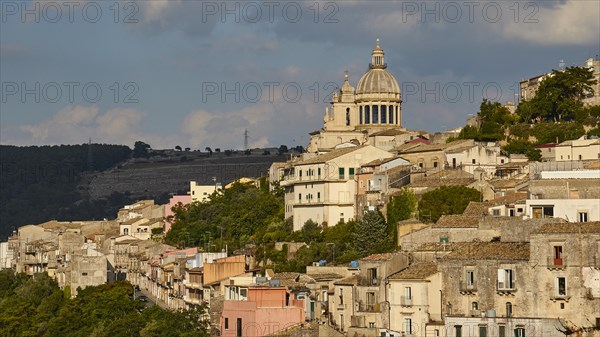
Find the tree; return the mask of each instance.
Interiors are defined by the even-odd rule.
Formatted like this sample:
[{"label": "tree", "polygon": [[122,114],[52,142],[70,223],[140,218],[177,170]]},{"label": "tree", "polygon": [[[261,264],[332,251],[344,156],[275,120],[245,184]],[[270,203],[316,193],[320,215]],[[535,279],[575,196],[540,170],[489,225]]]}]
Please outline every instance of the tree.
[{"label": "tree", "polygon": [[181,153],[182,149],[181,146],[177,145],[176,147],[175,145],[175,150],[180,151]]},{"label": "tree", "polygon": [[481,201],[481,193],[474,189],[459,185],[455,186],[443,186],[437,189],[425,193],[420,200],[418,208],[419,210],[419,218],[421,221],[436,222],[442,215],[461,214],[471,201]]},{"label": "tree", "polygon": [[518,139],[514,139],[516,140],[512,140],[503,147],[503,150],[510,154],[525,154],[528,158],[528,159],[533,161],[537,161],[541,160],[541,150],[535,149],[532,143],[526,140]]},{"label": "tree", "polygon": [[136,141],[134,145],[133,156],[134,158],[147,157],[148,157],[148,150],[151,148],[150,145],[145,143],[141,141]]},{"label": "tree", "polygon": [[411,190],[405,188],[397,196],[392,196],[387,206],[387,220],[390,225],[393,231],[399,221],[410,219],[413,215],[416,209],[417,202],[417,198]]},{"label": "tree", "polygon": [[522,118],[526,122],[533,118],[540,118],[549,121],[573,120],[579,110],[583,109],[582,99],[589,95],[594,93],[593,86],[597,82],[594,78],[592,70],[586,67],[568,67],[563,71],[554,70],[551,74],[543,79],[534,97],[526,103],[521,103],[516,111]]},{"label": "tree", "polygon": [[288,147],[285,145],[280,145],[279,149],[278,150],[279,154],[287,153],[288,151]]},{"label": "tree", "polygon": [[209,156],[211,156],[213,151],[212,150],[210,147],[206,147],[205,150],[205,151],[209,152]]},{"label": "tree", "polygon": [[364,214],[363,219],[362,219],[356,223],[353,235],[353,243],[356,251],[364,255],[381,252],[387,248],[388,234],[388,228],[384,218],[379,211],[369,211]]}]

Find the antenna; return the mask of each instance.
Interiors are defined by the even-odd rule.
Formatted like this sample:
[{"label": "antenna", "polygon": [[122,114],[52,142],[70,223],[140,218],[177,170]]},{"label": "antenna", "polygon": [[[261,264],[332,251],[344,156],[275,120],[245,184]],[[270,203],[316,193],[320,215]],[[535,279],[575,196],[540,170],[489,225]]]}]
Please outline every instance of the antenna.
[{"label": "antenna", "polygon": [[92,144],[92,140],[93,139],[89,138],[88,144],[88,148],[87,165],[87,170],[89,171],[93,171],[93,163]]},{"label": "antenna", "polygon": [[248,150],[249,148],[249,143],[248,145],[249,136],[248,131],[249,130],[245,129],[244,134],[244,150]]}]

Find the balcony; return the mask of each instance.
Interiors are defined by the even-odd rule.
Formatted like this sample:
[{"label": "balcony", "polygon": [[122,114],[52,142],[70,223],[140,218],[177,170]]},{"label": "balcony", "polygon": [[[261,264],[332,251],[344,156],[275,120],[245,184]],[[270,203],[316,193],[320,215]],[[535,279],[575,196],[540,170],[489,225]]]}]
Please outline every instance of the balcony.
[{"label": "balcony", "polygon": [[413,304],[412,297],[401,296],[401,306],[412,306]]},{"label": "balcony", "polygon": [[552,257],[554,256],[551,256],[547,257],[547,268],[551,270],[558,270],[565,269],[567,264],[567,261],[565,257],[558,258]]},{"label": "balcony", "polygon": [[473,317],[480,317],[481,315],[481,311],[472,309],[471,311],[470,309],[470,316]]},{"label": "balcony", "polygon": [[381,307],[379,303],[369,303],[365,304],[361,303],[359,305],[358,311],[361,312],[370,312],[377,313],[381,312]]},{"label": "balcony", "polygon": [[460,285],[459,290],[461,294],[472,294],[477,292],[477,284],[475,283],[469,283],[465,281],[462,281]]},{"label": "balcony", "polygon": [[499,283],[497,287],[497,293],[500,295],[509,295],[517,291],[515,284],[514,283],[510,284],[507,284]]}]

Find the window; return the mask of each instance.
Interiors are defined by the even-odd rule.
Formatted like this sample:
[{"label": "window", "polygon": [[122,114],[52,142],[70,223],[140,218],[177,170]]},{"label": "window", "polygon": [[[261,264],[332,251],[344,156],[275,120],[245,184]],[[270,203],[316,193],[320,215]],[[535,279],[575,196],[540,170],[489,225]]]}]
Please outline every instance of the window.
[{"label": "window", "polygon": [[517,337],[525,337],[525,328],[521,327],[516,327],[514,331],[514,336]]},{"label": "window", "polygon": [[479,337],[487,337],[487,326],[479,326]]},{"label": "window", "polygon": [[563,264],[563,257],[562,259],[563,247],[561,246],[554,246],[553,249],[553,265],[556,266],[562,266]]},{"label": "window", "polygon": [[476,162],[476,160],[474,159],[472,159],[472,164],[475,164]]},{"label": "window", "polygon": [[553,217],[553,206],[533,206],[532,208],[533,218],[549,218]]},{"label": "window", "polygon": [[466,283],[467,289],[473,289],[475,285],[474,272],[473,270],[467,270],[466,273]]},{"label": "window", "polygon": [[366,105],[368,106],[365,106],[365,117],[364,115],[365,120],[365,124],[370,124],[370,106]]},{"label": "window", "polygon": [[224,319],[224,329],[227,330],[229,329],[229,320],[226,316]]},{"label": "window", "polygon": [[404,329],[403,327],[404,332],[408,334],[412,334],[412,319],[408,318],[405,318],[404,321]]},{"label": "window", "polygon": [[321,169],[320,166],[317,170],[317,174],[319,178],[321,175]]},{"label": "window", "polygon": [[355,173],[355,168],[349,168],[349,179],[354,179]]},{"label": "window", "polygon": [[359,124],[363,124],[363,106],[360,106],[359,109]]},{"label": "window", "polygon": [[455,337],[462,337],[462,326],[460,325],[456,325],[454,326],[455,328]]},{"label": "window", "polygon": [[89,274],[87,272],[83,272],[82,275],[82,276],[86,276]]},{"label": "window", "polygon": [[317,192],[317,201],[320,201],[320,192]]},{"label": "window", "polygon": [[447,237],[440,237],[440,243],[444,243],[445,244],[449,243],[449,238]]},{"label": "window", "polygon": [[498,209],[493,209],[493,216],[500,216],[500,210]]},{"label": "window", "polygon": [[439,329],[435,329],[434,332],[434,337],[439,337],[440,335],[440,331]]},{"label": "window", "polygon": [[557,277],[557,295],[561,297],[566,296],[567,292],[566,285],[566,278],[564,277]]},{"label": "window", "polygon": [[372,310],[375,304],[375,293],[373,292],[367,292],[366,294],[366,298],[367,310]]},{"label": "window", "polygon": [[248,289],[244,288],[241,288],[240,291],[240,297],[245,298],[248,296]]},{"label": "window", "polygon": [[369,328],[375,328],[375,322],[369,322]]},{"label": "window", "polygon": [[346,108],[346,126],[349,126],[350,124],[350,108]]},{"label": "window", "polygon": [[477,312],[478,310],[478,302],[475,302],[475,301],[471,303],[471,309],[473,312]]},{"label": "window", "polygon": [[339,168],[338,171],[339,175],[339,179],[344,179],[345,177],[345,169],[343,168]]},{"label": "window", "polygon": [[339,298],[340,302],[339,300],[340,303],[338,304],[342,305],[344,304],[343,291],[343,289],[340,289]]},{"label": "window", "polygon": [[506,327],[503,325],[499,325],[498,328],[498,337],[506,337]]},{"label": "window", "polygon": [[370,286],[371,285],[377,285],[377,269],[375,268],[369,268],[367,271],[367,280]]},{"label": "window", "polygon": [[379,124],[379,107],[377,105],[373,105],[372,107],[373,113],[372,120],[372,124]]},{"label": "window", "polygon": [[237,337],[242,337],[243,326],[242,325],[242,318],[237,318],[237,327],[236,325],[237,331]]},{"label": "window", "polygon": [[512,311],[512,303],[510,302],[506,302],[506,317],[511,317],[513,316]]},{"label": "window", "polygon": [[514,289],[514,285],[515,281],[514,272],[512,269],[499,269],[498,272],[498,290],[510,290]]},{"label": "window", "polygon": [[302,194],[300,193],[299,192],[298,197],[299,202],[303,201],[302,200]]},{"label": "window", "polygon": [[381,123],[383,124],[387,124],[387,119],[386,121],[387,115],[387,107],[386,105],[382,105],[381,108]]},{"label": "window", "polygon": [[389,124],[393,124],[393,106],[390,105],[389,108],[389,118],[388,122]]},{"label": "window", "polygon": [[588,222],[588,213],[586,212],[578,212],[578,218],[579,222]]},{"label": "window", "polygon": [[436,168],[438,167],[438,162],[436,161],[434,162],[433,163],[433,167]]}]

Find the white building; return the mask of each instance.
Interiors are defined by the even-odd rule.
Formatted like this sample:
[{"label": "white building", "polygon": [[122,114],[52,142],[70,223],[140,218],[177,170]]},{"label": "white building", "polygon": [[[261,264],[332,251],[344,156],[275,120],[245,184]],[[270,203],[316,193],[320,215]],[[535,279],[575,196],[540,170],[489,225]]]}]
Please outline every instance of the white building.
[{"label": "white building", "polygon": [[306,221],[310,219],[320,224],[325,222],[329,225],[334,225],[341,221],[349,221],[355,217],[356,176],[361,165],[377,159],[384,159],[391,158],[393,154],[370,145],[341,148],[316,157],[296,162],[291,162],[285,171],[281,186],[285,188],[285,218],[293,217],[293,230],[300,230]]},{"label": "white building", "polygon": [[571,140],[558,144],[555,149],[555,160],[558,161],[587,160],[600,160],[600,139],[579,139],[577,140]]},{"label": "white building", "polygon": [[193,202],[204,202],[209,200],[211,195],[215,192],[222,190],[220,182],[213,185],[200,185],[195,181],[190,181],[190,194]]}]

